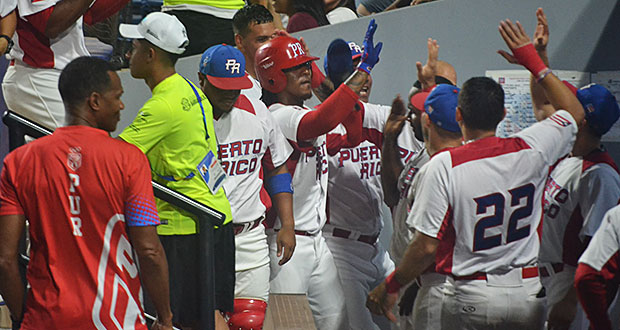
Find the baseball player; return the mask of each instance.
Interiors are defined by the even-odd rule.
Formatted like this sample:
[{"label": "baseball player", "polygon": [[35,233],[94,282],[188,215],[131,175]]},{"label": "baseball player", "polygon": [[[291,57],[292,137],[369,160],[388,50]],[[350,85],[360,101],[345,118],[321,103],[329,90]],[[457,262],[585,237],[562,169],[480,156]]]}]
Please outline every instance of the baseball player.
[{"label": "baseball player", "polygon": [[[53,134],[18,148],[6,157],[0,181],[0,290],[11,312],[14,329],[147,329],[142,304],[143,288],[148,293],[156,308],[159,317],[150,329],[172,329],[172,313],[170,307],[166,257],[156,232],[156,226],[160,224],[152,189],[147,159],[139,149],[129,144],[109,137],[109,132],[115,131],[123,105],[121,98],[123,91],[120,79],[108,62],[90,57],[80,57],[66,65],[59,78],[59,92],[64,102],[68,126],[57,129]],[[26,298],[17,265],[18,242],[28,218],[32,245],[27,277],[30,286]]]},{"label": "baseball player", "polygon": [[257,4],[252,4],[237,11],[232,20],[236,47],[244,54],[248,76],[252,84],[251,88],[242,90],[242,94],[251,99],[258,100],[262,97],[262,88],[259,81],[257,80],[256,71],[254,64],[254,60],[257,49],[277,35],[273,16],[264,6]]},{"label": "baseball player", "polygon": [[620,207],[616,206],[607,212],[599,228],[592,238],[587,248],[580,257],[575,276],[575,285],[580,303],[590,322],[590,329],[599,330],[609,330],[613,329],[611,320],[607,312],[608,308],[614,297],[617,289],[618,259],[620,244]]},{"label": "baseball player", "polygon": [[[327,244],[334,258],[344,292],[346,297],[347,314],[357,316],[349,318],[351,329],[390,329],[389,321],[383,317],[372,316],[364,305],[365,298],[371,288],[379,284],[394,269],[394,265],[385,249],[377,240],[383,225],[381,213],[383,198],[381,188],[381,145],[366,141],[353,148],[345,148],[334,154],[328,151],[329,175],[328,185],[329,201],[329,219],[323,230]],[[382,135],[383,127],[389,113],[389,107],[367,103],[373,82],[370,77],[360,92],[360,98],[365,117],[364,122],[374,123],[375,136]],[[398,141],[404,157],[409,157],[419,150],[419,143],[413,139],[413,133],[409,130],[404,130]],[[362,49],[353,41],[346,43],[344,56],[351,56],[351,67],[358,65],[362,55]],[[325,63],[326,75],[333,77],[330,68],[338,70],[334,61],[335,54],[328,51]],[[329,139],[332,134],[341,135],[346,132],[344,126],[340,125],[328,134]],[[337,40],[329,47],[332,49]]]},{"label": "baseball player", "polygon": [[[317,59],[306,54],[300,42],[296,39],[285,36],[277,37],[258,49],[255,59],[255,67],[263,90],[263,98],[286,137],[295,149],[287,165],[293,174],[293,186],[296,192],[293,196],[293,206],[295,219],[296,251],[290,261],[281,267],[277,267],[276,248],[274,236],[270,235],[270,247],[272,271],[271,293],[307,293],[317,329],[347,329],[347,322],[344,297],[332,256],[321,234],[321,230],[326,221],[327,183],[328,174],[326,133],[336,127],[339,123],[358,118],[358,114],[354,110],[359,97],[359,93],[378,57],[382,44],[373,45],[373,35],[377,25],[372,20],[366,35],[364,56],[358,70],[324,102],[313,110],[302,105],[312,94],[312,77],[311,62]],[[280,221],[276,220],[274,231],[280,231]],[[361,139],[361,118],[359,118],[359,136]]]},{"label": "baseball player", "polygon": [[[583,106],[585,113],[585,120],[580,124],[575,143],[570,155],[553,166],[546,184],[544,199],[544,214],[539,261],[541,280],[546,290],[548,310],[548,328],[584,329],[588,327],[588,322],[582,309],[578,306],[576,293],[573,284],[575,271],[579,257],[598,228],[605,213],[617,204],[620,197],[620,179],[617,166],[601,145],[601,138],[613,125],[620,115],[620,111],[613,95],[600,85],[591,85],[578,90],[573,86],[566,82],[564,83],[574,92]],[[537,27],[533,38],[535,47],[543,62],[548,66],[548,59],[546,51],[549,35],[547,20],[541,7],[536,11]],[[532,76],[530,86],[535,117],[540,120],[547,118],[553,111],[542,88]],[[500,53],[510,62],[517,61],[504,52]]]},{"label": "baseball player", "polygon": [[396,301],[398,290],[418,276],[435,260],[437,272],[449,275],[444,286],[444,303],[442,309],[442,327],[446,329],[540,329],[544,321],[544,299],[540,298],[541,286],[536,263],[539,249],[539,239],[537,232],[542,213],[542,193],[547,175],[546,169],[572,148],[577,130],[576,122],[583,120],[584,114],[580,103],[568,88],[545,66],[519,22],[515,25],[508,20],[500,23],[500,33],[520,63],[536,76],[556,111],[551,117],[506,139],[495,137],[496,127],[504,116],[504,100],[502,87],[490,78],[478,77],[469,79],[461,88],[456,116],[467,144],[436,155],[421,170],[420,189],[416,189],[412,224],[417,231],[399,267],[369,297],[369,308],[378,313],[384,313],[395,320],[391,310]]},{"label": "baseball player", "polygon": [[[429,39],[427,43],[429,56],[427,62],[424,66],[417,62],[419,88],[412,88],[409,107],[414,115],[411,121],[416,134],[423,136],[426,147],[404,166],[396,155],[393,135],[401,129],[405,122],[404,110],[391,114],[390,123],[386,125],[386,137],[384,141],[382,163],[383,172],[399,173],[398,182],[394,183],[389,178],[383,178],[383,191],[397,189],[399,196],[398,203],[394,209],[393,216],[394,232],[392,236],[391,254],[398,266],[407,247],[413,238],[414,230],[406,221],[410,214],[415,190],[412,186],[412,182],[419,181],[415,173],[429,160],[429,156],[462,144],[462,137],[454,118],[457,100],[458,88],[450,88],[451,84],[434,85],[447,79],[437,75],[437,71],[456,80],[456,74],[451,65],[437,60],[438,48],[436,40]],[[400,329],[438,328],[441,324],[441,303],[443,298],[442,289],[446,275],[436,273],[433,266],[423,274],[408,288],[400,291]],[[421,123],[428,117],[433,122],[446,124],[443,127]],[[430,94],[427,90],[433,90],[434,96],[424,106]],[[429,115],[424,109],[436,109]],[[438,109],[442,110],[448,115],[442,117]],[[441,89],[435,91],[436,87]]]},{"label": "baseball player", "polygon": [[[266,210],[271,207],[272,199],[283,225],[277,236],[278,256],[282,257],[279,264],[284,264],[291,258],[295,245],[295,240],[292,201],[291,176],[284,164],[293,151],[266,107],[260,100],[254,100],[240,94],[240,90],[249,88],[253,85],[245,71],[245,59],[240,51],[229,45],[216,45],[206,50],[201,59],[198,76],[201,88],[213,106],[215,132],[218,139],[218,157],[228,177],[224,184],[224,189],[231,204],[235,237],[235,257],[236,271],[235,294],[235,310],[230,316],[228,322],[231,329],[248,328],[262,329],[269,293],[269,250],[263,222]],[[250,125],[246,123],[258,123],[258,125]]]}]

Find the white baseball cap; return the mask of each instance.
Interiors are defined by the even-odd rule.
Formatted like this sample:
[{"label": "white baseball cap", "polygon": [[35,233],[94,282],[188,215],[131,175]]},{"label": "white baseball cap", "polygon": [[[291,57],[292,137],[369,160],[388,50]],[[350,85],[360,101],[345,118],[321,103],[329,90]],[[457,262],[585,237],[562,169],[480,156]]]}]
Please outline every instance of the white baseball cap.
[{"label": "white baseball cap", "polygon": [[138,25],[126,24],[120,24],[119,29],[120,34],[125,38],[138,39],[145,39],[160,48],[168,52],[176,54],[182,54],[189,43],[184,25],[175,16],[160,12],[152,12],[142,19]]}]

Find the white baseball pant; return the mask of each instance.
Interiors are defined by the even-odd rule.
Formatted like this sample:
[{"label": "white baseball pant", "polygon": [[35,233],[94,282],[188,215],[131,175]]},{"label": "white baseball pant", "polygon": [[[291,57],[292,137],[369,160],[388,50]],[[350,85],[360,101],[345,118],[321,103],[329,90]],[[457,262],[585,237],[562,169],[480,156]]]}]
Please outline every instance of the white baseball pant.
[{"label": "white baseball pant", "polygon": [[235,266],[236,271],[235,292],[235,298],[255,298],[268,301],[269,291],[270,263],[269,265],[269,249],[265,232],[265,226],[259,225],[258,227],[235,235]]},{"label": "white baseball pant", "polygon": [[58,82],[61,72],[60,70],[52,69],[38,69],[17,63],[8,67],[2,83],[2,89],[6,104],[9,109],[37,123],[50,129],[54,129],[64,125],[65,109],[58,88]]},{"label": "white baseball pant", "polygon": [[313,316],[317,330],[348,330],[348,323],[345,305],[345,297],[338,276],[333,258],[321,233],[313,236],[296,235],[296,247],[292,257],[287,263],[282,266],[278,265],[276,238],[275,233],[268,233],[270,252],[271,275],[270,288],[270,293],[307,294],[308,300]]},{"label": "white baseball pant", "polygon": [[334,258],[346,300],[347,314],[351,316],[349,320],[351,329],[360,330],[390,330],[391,326],[389,320],[383,316],[374,315],[365,307],[366,299],[370,291],[381,283],[394,269],[394,265],[387,252],[378,242],[374,245],[346,238],[334,237],[325,231],[325,239]]},{"label": "white baseball pant", "polygon": [[500,329],[505,330],[540,329],[544,328],[546,298],[539,297],[542,287],[539,277],[521,278],[522,268],[514,269],[503,275],[487,275],[487,280],[455,280],[451,277],[447,278],[444,287],[444,306],[442,310],[442,329],[455,330],[483,330]]}]

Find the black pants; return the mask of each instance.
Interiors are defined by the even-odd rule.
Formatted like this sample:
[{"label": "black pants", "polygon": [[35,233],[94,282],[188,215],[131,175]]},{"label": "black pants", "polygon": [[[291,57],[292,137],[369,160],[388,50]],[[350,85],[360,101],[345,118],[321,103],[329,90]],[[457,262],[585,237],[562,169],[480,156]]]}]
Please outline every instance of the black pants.
[{"label": "black pants", "polygon": [[234,35],[232,27],[232,20],[215,17],[209,14],[186,10],[174,10],[165,12],[175,16],[182,22],[186,29],[189,41],[189,45],[183,54],[182,57],[198,54],[202,54],[205,50],[214,45],[225,43],[234,46]]},{"label": "black pants", "polygon": [[[173,322],[187,326],[193,326],[199,324],[200,319],[199,308],[200,295],[199,270],[199,257],[206,257],[196,254],[199,249],[199,235],[161,235],[160,239],[165,250],[169,269],[171,306],[173,314]],[[232,312],[234,301],[235,269],[235,248],[232,222],[226,225],[214,230],[215,273],[215,308],[223,312]]]}]

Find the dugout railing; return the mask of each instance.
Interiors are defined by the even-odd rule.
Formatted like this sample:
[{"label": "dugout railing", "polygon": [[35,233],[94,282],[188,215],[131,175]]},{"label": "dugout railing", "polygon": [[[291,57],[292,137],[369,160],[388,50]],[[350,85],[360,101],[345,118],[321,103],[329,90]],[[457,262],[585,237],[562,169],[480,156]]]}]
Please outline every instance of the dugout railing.
[{"label": "dugout railing", "polygon": [[[200,242],[200,254],[207,258],[200,258],[200,297],[200,330],[215,330],[214,321],[215,290],[214,271],[214,263],[213,228],[222,224],[226,218],[224,214],[188,197],[183,194],[168,188],[156,182],[152,181],[153,188],[155,196],[177,207],[193,214],[197,217]],[[9,110],[3,114],[3,122],[9,127],[9,147],[11,151],[25,143],[25,135],[36,139],[53,133],[51,131]],[[20,265],[27,265],[28,256],[22,254]]]}]

